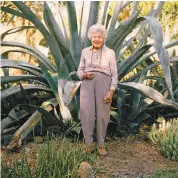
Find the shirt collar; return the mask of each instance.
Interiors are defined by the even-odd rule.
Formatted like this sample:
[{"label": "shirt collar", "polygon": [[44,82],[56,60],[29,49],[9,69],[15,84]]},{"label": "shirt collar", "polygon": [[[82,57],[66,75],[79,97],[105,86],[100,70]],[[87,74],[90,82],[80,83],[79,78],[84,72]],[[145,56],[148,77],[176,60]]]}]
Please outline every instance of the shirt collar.
[{"label": "shirt collar", "polygon": [[[105,50],[106,46],[107,45],[103,44],[102,49],[103,50]],[[93,49],[93,45],[88,48],[91,50]],[[101,50],[101,49],[102,48],[98,49]]]}]

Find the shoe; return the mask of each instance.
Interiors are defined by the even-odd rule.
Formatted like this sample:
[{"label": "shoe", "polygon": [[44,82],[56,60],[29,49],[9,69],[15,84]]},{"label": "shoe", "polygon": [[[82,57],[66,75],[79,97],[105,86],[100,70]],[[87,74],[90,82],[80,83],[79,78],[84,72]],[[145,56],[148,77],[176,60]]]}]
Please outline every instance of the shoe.
[{"label": "shoe", "polygon": [[107,152],[104,147],[98,147],[98,154],[101,156],[106,156],[107,154]]},{"label": "shoe", "polygon": [[86,145],[83,151],[84,155],[86,153],[93,153],[95,151],[96,147],[96,143],[93,143],[92,146],[89,147],[87,146]]}]

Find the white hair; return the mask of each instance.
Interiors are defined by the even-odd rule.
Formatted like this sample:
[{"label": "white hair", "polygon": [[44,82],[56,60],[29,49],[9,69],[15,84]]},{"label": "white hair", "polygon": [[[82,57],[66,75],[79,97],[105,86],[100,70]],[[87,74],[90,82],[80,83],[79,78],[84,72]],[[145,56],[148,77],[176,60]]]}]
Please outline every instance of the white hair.
[{"label": "white hair", "polygon": [[89,28],[88,33],[87,35],[90,40],[91,40],[92,34],[93,33],[100,32],[104,35],[103,36],[105,40],[107,36],[107,31],[103,25],[99,24],[94,24],[96,25],[93,25]]}]

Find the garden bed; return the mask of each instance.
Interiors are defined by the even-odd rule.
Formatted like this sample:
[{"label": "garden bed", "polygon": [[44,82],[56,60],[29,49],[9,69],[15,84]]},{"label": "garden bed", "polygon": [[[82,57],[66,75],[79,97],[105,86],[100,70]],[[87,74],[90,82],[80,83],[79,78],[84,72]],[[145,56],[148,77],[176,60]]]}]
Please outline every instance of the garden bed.
[{"label": "garden bed", "polygon": [[[119,177],[120,178],[135,178],[139,175],[144,177],[148,177],[150,175],[155,175],[155,178],[159,177],[161,173],[156,171],[172,171],[171,175],[173,174],[173,178],[178,175],[175,171],[178,170],[178,163],[169,160],[160,154],[159,147],[153,145],[148,141],[146,141],[136,135],[135,137],[129,137],[117,140],[113,140],[109,139],[106,143],[106,147],[108,151],[107,157],[95,157],[96,153],[89,156],[93,157],[91,158],[96,160],[96,163],[90,162],[92,165],[95,172],[96,177],[99,178]],[[29,163],[29,165],[33,165],[34,161],[34,152],[35,148],[40,150],[44,145],[46,143],[40,144],[29,143],[25,146],[24,146],[15,153],[8,153],[8,154],[4,151],[2,151],[2,157],[10,167],[14,161],[21,162],[22,160],[22,155],[24,148],[28,156],[27,158]],[[80,150],[74,152],[81,155],[77,157],[82,158]],[[79,144],[75,145],[72,144],[70,145],[82,147],[80,146],[84,144]],[[87,155],[86,159],[80,161],[85,161],[90,160]],[[69,155],[65,151],[64,156]],[[69,148],[68,152],[72,151]],[[63,141],[59,139],[58,142]],[[78,162],[81,160],[77,160]],[[171,176],[167,176],[170,178]],[[70,159],[73,160],[75,159]]]}]

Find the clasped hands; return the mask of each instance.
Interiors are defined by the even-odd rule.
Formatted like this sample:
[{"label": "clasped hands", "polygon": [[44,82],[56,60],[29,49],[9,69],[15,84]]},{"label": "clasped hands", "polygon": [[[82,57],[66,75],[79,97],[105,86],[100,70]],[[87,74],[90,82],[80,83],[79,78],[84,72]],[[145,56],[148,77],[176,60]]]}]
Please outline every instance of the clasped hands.
[{"label": "clasped hands", "polygon": [[[112,100],[113,94],[114,92],[115,91],[110,89],[107,93],[104,98],[104,102],[107,103],[111,102]],[[89,72],[88,73],[84,73],[83,76],[84,79],[89,79],[90,80],[94,78],[95,76],[93,73]]]}]

